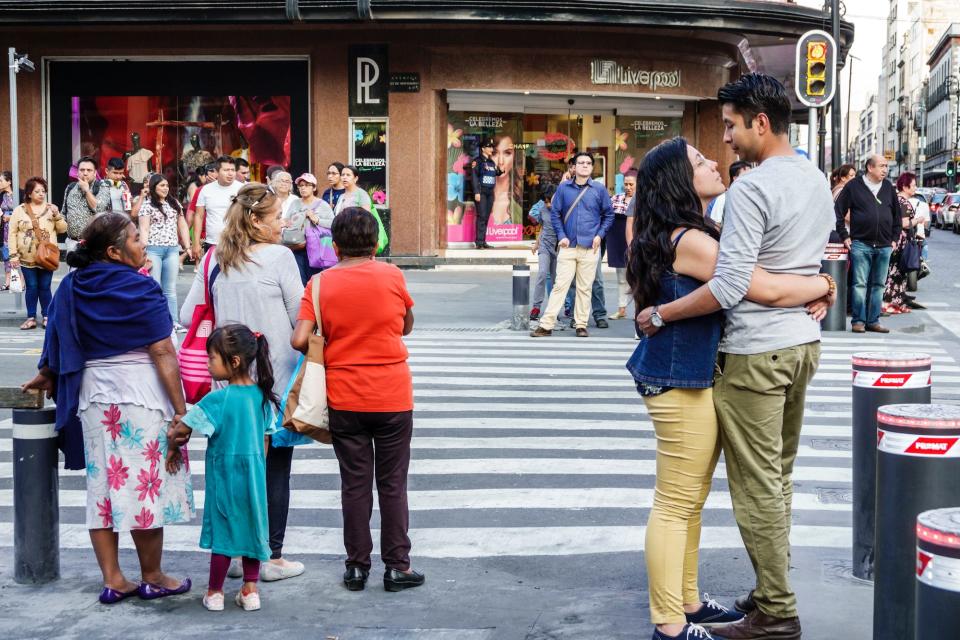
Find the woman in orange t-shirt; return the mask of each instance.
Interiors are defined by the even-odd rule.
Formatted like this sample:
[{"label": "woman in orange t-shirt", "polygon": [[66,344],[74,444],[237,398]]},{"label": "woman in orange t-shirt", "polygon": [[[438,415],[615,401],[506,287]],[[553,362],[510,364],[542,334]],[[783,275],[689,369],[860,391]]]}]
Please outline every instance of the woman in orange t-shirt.
[{"label": "woman in orange t-shirt", "polygon": [[[401,338],[413,329],[412,303],[402,273],[395,266],[375,261],[379,226],[371,213],[359,207],[348,207],[335,217],[331,229],[338,264],[313,278],[321,278],[319,307],[325,344],[324,361],[333,448],[340,464],[344,541],[347,554],[344,582],[349,590],[363,590],[371,567],[370,555],[373,549],[369,520],[372,512],[374,469],[381,513],[381,556],[385,566],[384,585],[389,592],[423,585],[424,575],[410,568],[408,527],[407,482],[412,432],[413,395],[407,348]],[[311,281],[306,287],[291,345],[303,353],[316,327]]]}]

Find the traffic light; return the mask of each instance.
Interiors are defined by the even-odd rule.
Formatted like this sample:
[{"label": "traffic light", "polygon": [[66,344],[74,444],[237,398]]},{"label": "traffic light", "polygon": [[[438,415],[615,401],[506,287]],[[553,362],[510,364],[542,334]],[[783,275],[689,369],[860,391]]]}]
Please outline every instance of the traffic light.
[{"label": "traffic light", "polygon": [[955,161],[951,160],[947,162],[945,175],[949,178],[951,178],[956,175],[956,165]]},{"label": "traffic light", "polygon": [[826,91],[827,52],[828,48],[827,42],[822,40],[813,40],[807,42],[807,53],[806,58],[807,74],[806,79],[807,95],[812,96],[824,96]]},{"label": "traffic light", "polygon": [[798,42],[796,50],[795,91],[800,102],[809,107],[821,107],[830,103],[835,92],[837,49],[835,42],[829,33],[819,30],[813,30],[804,34]]}]

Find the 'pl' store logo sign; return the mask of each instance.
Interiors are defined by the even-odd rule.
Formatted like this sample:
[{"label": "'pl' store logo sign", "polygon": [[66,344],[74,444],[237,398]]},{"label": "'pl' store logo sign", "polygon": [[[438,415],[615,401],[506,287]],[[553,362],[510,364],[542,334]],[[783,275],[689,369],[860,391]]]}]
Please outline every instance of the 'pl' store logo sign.
[{"label": "'pl' store logo sign", "polygon": [[624,67],[615,61],[596,59],[591,62],[591,83],[598,85],[625,85],[646,87],[655,91],[661,88],[679,88],[681,81],[681,70],[663,71],[635,70],[628,66]]},{"label": "'pl' store logo sign", "polygon": [[349,117],[384,117],[388,115],[389,108],[388,101],[389,88],[388,49],[387,45],[372,44],[374,45],[349,45],[348,56]]}]

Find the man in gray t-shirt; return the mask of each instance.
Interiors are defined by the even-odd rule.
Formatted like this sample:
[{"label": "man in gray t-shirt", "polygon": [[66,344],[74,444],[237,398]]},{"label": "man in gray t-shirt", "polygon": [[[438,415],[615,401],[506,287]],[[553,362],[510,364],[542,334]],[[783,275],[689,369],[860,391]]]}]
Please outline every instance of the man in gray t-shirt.
[{"label": "man in gray t-shirt", "polygon": [[[648,335],[659,325],[726,309],[726,327],[721,343],[713,394],[736,521],[756,574],[756,588],[736,604],[747,615],[739,621],[713,629],[720,637],[739,640],[774,637],[799,638],[801,633],[795,595],[789,584],[789,543],[793,466],[799,443],[806,388],[818,368],[820,353],[820,327],[804,308],[770,308],[744,299],[756,265],[772,273],[816,275],[834,221],[832,197],[825,176],[809,161],[796,155],[787,137],[791,107],[785,88],[773,77],[751,73],[719,90],[725,128],[724,140],[744,160],[760,163],[758,167],[736,181],[727,195],[719,255],[713,279],[686,297],[640,313],[637,320]],[[824,301],[832,305],[834,294]]]}]

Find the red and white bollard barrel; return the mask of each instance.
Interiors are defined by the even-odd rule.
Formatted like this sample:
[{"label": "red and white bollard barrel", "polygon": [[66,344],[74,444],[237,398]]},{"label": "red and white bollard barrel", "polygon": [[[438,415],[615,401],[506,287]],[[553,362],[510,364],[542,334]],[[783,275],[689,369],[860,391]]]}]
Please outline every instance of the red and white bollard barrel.
[{"label": "red and white bollard barrel", "polygon": [[920,353],[877,352],[856,354],[852,357],[853,377],[852,401],[853,537],[853,573],[855,577],[866,580],[873,580],[875,521],[877,434],[877,409],[884,405],[906,403],[929,404],[931,400],[931,373],[932,359],[929,355]]},{"label": "red and white bollard barrel", "polygon": [[[875,571],[874,582],[874,640],[901,640],[914,637],[916,622],[916,526],[918,514],[929,510],[954,507],[960,499],[960,406],[936,404],[901,404],[881,407],[877,414],[877,475]],[[953,631],[944,637],[957,637],[954,626]],[[939,615],[948,615],[946,609]]]},{"label": "red and white bollard barrel", "polygon": [[[916,591],[916,640],[938,640],[957,636],[956,620],[945,612],[960,612],[960,507],[927,511],[918,515],[916,531],[917,538]],[[956,501],[960,504],[960,495]]]}]

